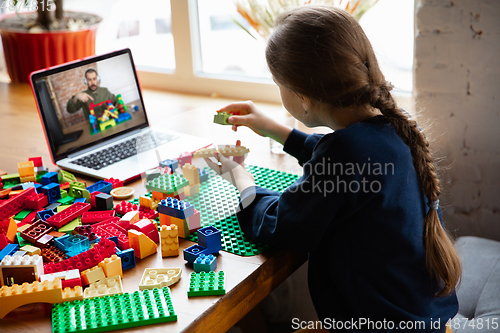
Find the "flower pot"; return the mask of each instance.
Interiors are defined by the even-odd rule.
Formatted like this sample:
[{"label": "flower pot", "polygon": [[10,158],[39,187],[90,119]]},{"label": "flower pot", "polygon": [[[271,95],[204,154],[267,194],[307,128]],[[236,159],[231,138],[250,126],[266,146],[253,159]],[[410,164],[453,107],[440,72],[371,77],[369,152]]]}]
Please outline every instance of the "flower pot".
[{"label": "flower pot", "polygon": [[2,40],[7,70],[12,82],[16,83],[25,82],[29,82],[29,75],[33,71],[53,66],[85,57],[90,56],[95,54],[95,41],[97,28],[97,24],[76,31],[62,30],[47,31],[40,33],[31,33],[18,29],[0,28],[0,35]]}]

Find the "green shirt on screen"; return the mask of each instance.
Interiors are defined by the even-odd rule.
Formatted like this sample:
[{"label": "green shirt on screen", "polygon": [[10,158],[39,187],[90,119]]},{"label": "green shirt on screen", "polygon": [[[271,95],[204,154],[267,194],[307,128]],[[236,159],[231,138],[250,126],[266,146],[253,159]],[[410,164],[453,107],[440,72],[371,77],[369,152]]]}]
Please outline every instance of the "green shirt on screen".
[{"label": "green shirt on screen", "polygon": [[[113,105],[116,105],[118,101],[116,95],[112,94],[107,88],[101,87],[97,87],[95,91],[88,89],[82,92],[87,94],[94,99],[92,100],[90,99],[85,103],[79,100],[75,100],[75,95],[71,97],[68,101],[67,106],[67,111],[70,113],[75,113],[83,108],[83,111],[86,119],[89,119],[90,109],[89,111],[90,102],[97,104],[101,102],[106,100],[110,100]],[[106,108],[103,104],[94,108],[94,113],[96,117],[100,117],[103,112]]]}]

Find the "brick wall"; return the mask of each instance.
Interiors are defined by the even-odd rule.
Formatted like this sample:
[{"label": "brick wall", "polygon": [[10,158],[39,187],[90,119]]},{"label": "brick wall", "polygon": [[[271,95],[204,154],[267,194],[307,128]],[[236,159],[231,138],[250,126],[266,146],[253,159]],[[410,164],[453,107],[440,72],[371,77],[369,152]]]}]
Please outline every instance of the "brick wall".
[{"label": "brick wall", "polygon": [[431,137],[435,139],[431,144],[444,159],[442,164],[448,168],[444,173],[443,194],[441,198],[444,217],[449,229],[456,235],[473,235],[500,240],[500,68],[498,64],[500,57],[500,1],[492,0],[416,0],[416,24],[414,78],[417,106],[424,118],[432,121]]},{"label": "brick wall", "polygon": [[83,81],[85,71],[91,67],[96,69],[96,63],[92,64],[54,75],[50,77],[59,105],[61,111],[64,124],[67,127],[86,120],[84,116],[83,111],[79,111],[73,114],[67,113],[66,106],[69,99],[78,92],[88,89],[87,88]]}]

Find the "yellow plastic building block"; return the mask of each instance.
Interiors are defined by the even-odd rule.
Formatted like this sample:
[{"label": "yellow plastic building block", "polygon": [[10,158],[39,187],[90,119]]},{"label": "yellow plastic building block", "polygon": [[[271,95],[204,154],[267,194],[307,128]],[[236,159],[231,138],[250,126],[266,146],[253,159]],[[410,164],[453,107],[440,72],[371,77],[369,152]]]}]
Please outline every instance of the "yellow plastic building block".
[{"label": "yellow plastic building block", "polygon": [[30,182],[36,182],[37,180],[36,181],[36,176],[32,175],[34,176],[30,176],[20,177],[20,181],[21,183]]},{"label": "yellow plastic building block", "polygon": [[182,166],[182,169],[184,178],[188,179],[190,185],[192,186],[200,183],[199,174],[199,169],[195,166],[188,163],[187,163]]},{"label": "yellow plastic building block", "polygon": [[26,251],[26,255],[31,255],[29,256],[37,255],[41,255],[41,249],[37,247],[30,245],[26,245],[20,248],[21,251]]},{"label": "yellow plastic building block", "polygon": [[0,318],[4,318],[9,312],[23,305],[34,303],[56,303],[71,302],[77,300],[83,300],[83,291],[81,287],[77,286],[73,288],[66,288],[63,292],[62,287],[61,280],[57,278],[52,281],[46,281],[40,282],[36,281],[32,283],[24,283],[21,285],[13,285],[12,287],[4,286],[0,289]]},{"label": "yellow plastic building block", "polygon": [[114,119],[112,118],[99,124],[100,130],[103,131],[108,127],[112,127],[116,126],[116,123]]},{"label": "yellow plastic building block", "polygon": [[160,289],[167,286],[167,287],[176,283],[180,280],[182,269],[177,267],[178,268],[146,268],[142,277],[139,287],[140,290],[151,289],[157,288]]},{"label": "yellow plastic building block", "polygon": [[85,289],[84,294],[84,299],[91,298],[106,296],[106,295],[123,294],[123,287],[120,275],[110,277],[91,283],[90,286]]},{"label": "yellow plastic building block", "polygon": [[178,233],[179,237],[185,238],[189,236],[190,235],[188,223],[186,219],[182,219],[160,213],[159,215],[160,219],[160,226],[167,225],[171,225],[173,224],[177,226]]},{"label": "yellow plastic building block", "polygon": [[134,249],[135,255],[137,258],[142,259],[157,252],[157,244],[153,241],[147,236],[143,233],[136,230],[130,229],[128,232],[129,243],[130,247]]},{"label": "yellow plastic building block", "polygon": [[19,174],[20,178],[28,177],[32,177],[35,176],[34,165],[33,161],[29,161],[25,162],[19,162],[18,165]]},{"label": "yellow plastic building block", "polygon": [[179,256],[179,250],[178,229],[176,224],[172,224],[169,226],[163,225],[160,230],[161,244],[162,257]]},{"label": "yellow plastic building block", "polygon": [[97,265],[102,268],[106,277],[110,277],[118,275],[119,276],[123,278],[123,274],[122,267],[121,258],[114,254],[109,258],[107,258],[102,261]]},{"label": "yellow plastic building block", "polygon": [[105,274],[102,268],[98,266],[95,266],[91,268],[81,272],[81,277],[82,285],[85,286],[89,285],[89,284],[102,279],[106,278]]}]

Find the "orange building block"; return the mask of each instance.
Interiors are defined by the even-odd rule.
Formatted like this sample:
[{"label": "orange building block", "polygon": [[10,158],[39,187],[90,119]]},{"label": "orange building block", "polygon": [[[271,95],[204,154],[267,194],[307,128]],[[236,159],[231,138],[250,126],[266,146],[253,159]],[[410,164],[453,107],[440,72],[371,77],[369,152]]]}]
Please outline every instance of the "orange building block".
[{"label": "orange building block", "polygon": [[168,197],[167,194],[161,193],[162,192],[152,191],[152,198],[155,200],[162,200],[167,198]]},{"label": "orange building block", "polygon": [[0,290],[0,318],[4,318],[9,312],[23,305],[34,303],[56,303],[71,302],[77,300],[83,300],[83,292],[82,287],[76,286],[73,288],[68,288],[62,289],[61,279],[57,278],[52,281],[46,281],[40,282],[36,281],[32,283],[23,283],[21,286],[16,284],[10,287],[4,285]]},{"label": "orange building block", "polygon": [[26,177],[29,176],[35,176],[34,165],[33,161],[27,161],[25,162],[20,162],[16,165],[18,165],[19,174],[20,178]]},{"label": "orange building block", "polygon": [[157,244],[143,233],[136,230],[130,229],[128,232],[129,243],[130,247],[134,249],[135,255],[137,258],[142,259],[157,252]]},{"label": "orange building block", "polygon": [[123,278],[123,274],[122,267],[121,258],[114,254],[109,258],[107,258],[102,261],[97,265],[102,268],[106,277],[110,277],[118,275]]},{"label": "orange building block", "polygon": [[178,232],[177,225],[173,224],[169,226],[165,225],[161,227],[160,232],[162,257],[179,256],[179,247]]},{"label": "orange building block", "polygon": [[17,225],[14,219],[14,217],[10,217],[10,218],[4,220],[0,222],[0,233],[5,234],[8,240],[12,243],[14,243],[16,237],[17,229]]}]

